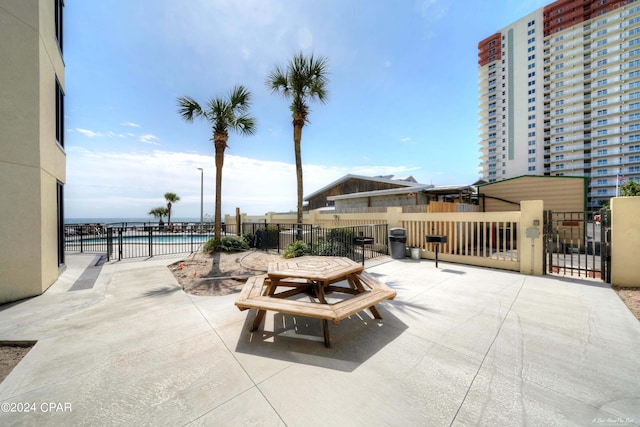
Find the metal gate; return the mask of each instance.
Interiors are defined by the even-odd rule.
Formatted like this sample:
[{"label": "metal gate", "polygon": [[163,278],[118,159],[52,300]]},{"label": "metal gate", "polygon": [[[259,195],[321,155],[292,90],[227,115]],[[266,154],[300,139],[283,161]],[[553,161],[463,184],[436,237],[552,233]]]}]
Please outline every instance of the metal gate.
[{"label": "metal gate", "polygon": [[545,252],[544,261],[545,273],[566,276],[593,278],[599,278],[610,284],[610,275],[611,247],[610,238],[611,210],[602,210],[598,212],[562,212],[544,211],[544,232]]}]

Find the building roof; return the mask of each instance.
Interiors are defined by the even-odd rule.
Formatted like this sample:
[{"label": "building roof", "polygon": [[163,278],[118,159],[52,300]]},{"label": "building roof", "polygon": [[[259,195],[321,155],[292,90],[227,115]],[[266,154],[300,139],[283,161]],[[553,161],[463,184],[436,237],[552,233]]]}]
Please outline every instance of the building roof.
[{"label": "building roof", "polygon": [[[348,174],[305,197],[304,200],[307,201],[312,198],[350,179],[360,179],[360,180],[394,184],[407,187],[420,187],[425,185],[417,183],[412,176],[406,177],[399,179],[392,179],[393,175],[379,176],[372,177],[350,174]],[[355,194],[364,194],[362,193],[352,193]]]},{"label": "building roof", "polygon": [[416,186],[401,188],[389,189],[355,193],[335,196],[328,196],[327,199],[332,201],[366,197],[370,197],[390,195],[404,194],[418,192],[423,192],[429,194],[452,194],[462,192],[474,192],[473,187],[468,185],[457,185],[437,186],[421,184]]}]

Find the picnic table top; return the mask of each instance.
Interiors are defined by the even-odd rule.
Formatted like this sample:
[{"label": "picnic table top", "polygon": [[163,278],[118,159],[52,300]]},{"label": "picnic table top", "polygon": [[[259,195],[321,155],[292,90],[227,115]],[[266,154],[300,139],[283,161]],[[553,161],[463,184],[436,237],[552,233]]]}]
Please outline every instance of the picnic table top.
[{"label": "picnic table top", "polygon": [[330,282],[341,278],[345,278],[351,274],[360,274],[364,269],[362,265],[344,257],[308,256],[304,256],[287,260],[270,263],[268,267],[268,275],[271,279],[294,278],[302,278],[322,282]]}]

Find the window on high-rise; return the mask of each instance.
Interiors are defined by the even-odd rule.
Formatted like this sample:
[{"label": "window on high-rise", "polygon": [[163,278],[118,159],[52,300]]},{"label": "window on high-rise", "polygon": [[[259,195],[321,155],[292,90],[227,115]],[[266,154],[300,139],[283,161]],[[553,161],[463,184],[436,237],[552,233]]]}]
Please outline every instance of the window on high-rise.
[{"label": "window on high-rise", "polygon": [[597,155],[605,155],[609,152],[608,151],[607,149],[600,149],[598,150],[597,151]]},{"label": "window on high-rise", "polygon": [[597,161],[597,165],[606,165],[608,163],[607,160],[608,159],[598,159]]}]

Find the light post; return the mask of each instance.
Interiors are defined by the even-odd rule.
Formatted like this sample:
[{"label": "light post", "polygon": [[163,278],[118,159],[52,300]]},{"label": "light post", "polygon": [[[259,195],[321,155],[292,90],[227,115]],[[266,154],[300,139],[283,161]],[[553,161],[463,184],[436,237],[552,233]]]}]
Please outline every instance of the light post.
[{"label": "light post", "polygon": [[202,228],[203,222],[203,168],[196,168],[201,171],[201,205],[200,214],[201,212],[200,219],[200,225]]}]

